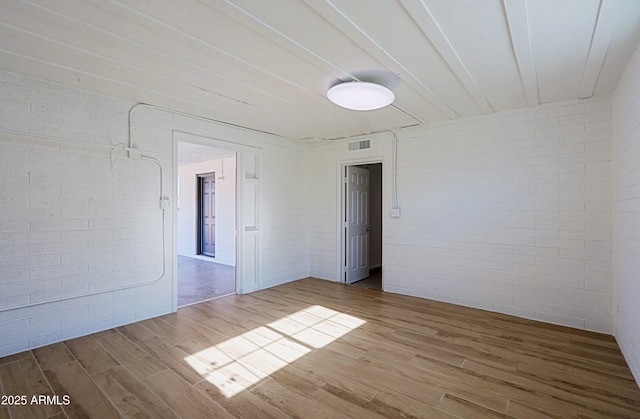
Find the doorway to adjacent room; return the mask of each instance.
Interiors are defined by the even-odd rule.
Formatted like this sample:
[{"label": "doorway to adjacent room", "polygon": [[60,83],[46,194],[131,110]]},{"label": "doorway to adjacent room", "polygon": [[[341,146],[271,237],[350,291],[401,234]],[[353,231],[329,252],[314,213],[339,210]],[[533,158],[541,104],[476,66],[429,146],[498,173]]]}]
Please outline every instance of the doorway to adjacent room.
[{"label": "doorway to adjacent room", "polygon": [[345,165],[343,171],[344,178],[343,185],[342,225],[343,247],[343,282],[382,290],[382,166],[381,162],[364,164]]},{"label": "doorway to adjacent room", "polygon": [[177,207],[177,251],[178,307],[184,306],[235,293],[236,287],[236,152],[224,149],[180,140],[177,144],[178,152]]}]

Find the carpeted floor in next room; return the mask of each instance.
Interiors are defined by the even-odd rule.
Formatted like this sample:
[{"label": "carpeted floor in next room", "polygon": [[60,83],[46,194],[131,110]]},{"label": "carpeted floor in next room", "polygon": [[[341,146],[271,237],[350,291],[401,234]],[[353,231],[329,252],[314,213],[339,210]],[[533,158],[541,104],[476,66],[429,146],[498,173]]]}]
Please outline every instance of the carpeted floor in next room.
[{"label": "carpeted floor in next room", "polygon": [[183,256],[178,256],[178,306],[181,307],[192,304],[235,293],[235,267],[199,259]]}]

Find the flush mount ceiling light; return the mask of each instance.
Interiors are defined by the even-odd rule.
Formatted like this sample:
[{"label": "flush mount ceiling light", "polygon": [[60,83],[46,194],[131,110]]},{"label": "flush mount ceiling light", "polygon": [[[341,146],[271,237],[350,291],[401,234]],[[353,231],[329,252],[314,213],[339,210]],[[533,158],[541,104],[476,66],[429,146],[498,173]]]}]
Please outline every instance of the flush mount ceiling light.
[{"label": "flush mount ceiling light", "polygon": [[387,106],[393,102],[395,98],[394,93],[389,89],[379,84],[368,82],[352,81],[338,84],[334,86],[327,91],[327,98],[332,102],[342,107],[353,110],[364,111],[378,109]]}]

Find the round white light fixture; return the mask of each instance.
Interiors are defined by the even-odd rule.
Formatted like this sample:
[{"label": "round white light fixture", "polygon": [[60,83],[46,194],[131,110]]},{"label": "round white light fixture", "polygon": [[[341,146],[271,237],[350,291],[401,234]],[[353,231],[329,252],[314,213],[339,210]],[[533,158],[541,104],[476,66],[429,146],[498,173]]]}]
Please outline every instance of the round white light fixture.
[{"label": "round white light fixture", "polygon": [[395,98],[394,93],[389,89],[377,83],[353,81],[351,82],[345,82],[335,85],[327,91],[327,98],[332,102],[342,107],[353,110],[364,111],[378,109],[387,106],[393,102]]}]

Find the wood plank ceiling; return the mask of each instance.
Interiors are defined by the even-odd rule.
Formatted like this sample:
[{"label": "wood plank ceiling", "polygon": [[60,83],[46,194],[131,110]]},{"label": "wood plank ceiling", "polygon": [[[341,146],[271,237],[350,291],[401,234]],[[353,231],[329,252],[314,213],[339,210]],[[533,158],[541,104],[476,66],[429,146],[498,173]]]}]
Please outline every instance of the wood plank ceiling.
[{"label": "wood plank ceiling", "polygon": [[[333,139],[527,106],[612,93],[640,38],[640,0],[275,0],[0,0],[0,68],[139,102],[149,103],[294,139]],[[326,100],[325,91],[337,82],[349,80],[379,81],[397,94],[392,107],[360,113],[340,108]]]}]

